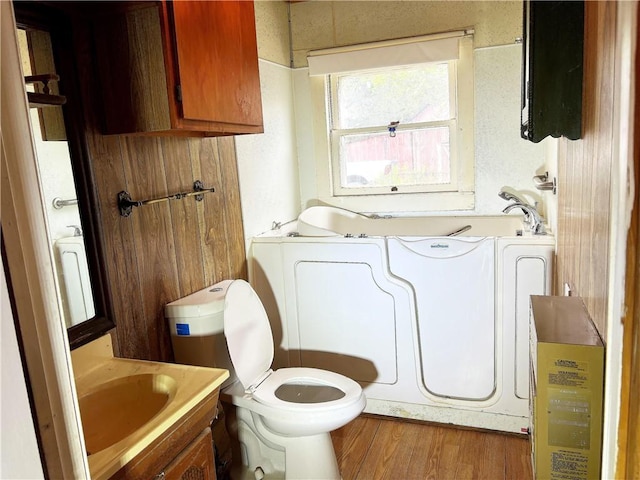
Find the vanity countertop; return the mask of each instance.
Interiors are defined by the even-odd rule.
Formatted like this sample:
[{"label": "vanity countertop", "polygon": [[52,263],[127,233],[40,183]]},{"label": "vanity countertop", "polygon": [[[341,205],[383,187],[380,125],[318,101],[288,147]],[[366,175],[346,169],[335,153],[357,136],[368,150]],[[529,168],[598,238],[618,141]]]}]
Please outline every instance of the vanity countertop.
[{"label": "vanity countertop", "polygon": [[[89,452],[88,461],[92,480],[107,479],[163,434],[171,426],[208,396],[215,392],[229,375],[227,370],[121,358],[114,357],[110,336],[106,335],[72,351],[72,360],[76,384],[77,395],[81,405],[87,396],[102,390],[107,385],[122,383],[130,378],[145,376],[170,380],[170,399],[161,410],[132,433],[113,444],[96,452]],[[92,424],[104,421],[106,430],[114,418],[92,418]],[[83,418],[83,424],[89,424]],[[89,434],[85,431],[85,440]]]}]

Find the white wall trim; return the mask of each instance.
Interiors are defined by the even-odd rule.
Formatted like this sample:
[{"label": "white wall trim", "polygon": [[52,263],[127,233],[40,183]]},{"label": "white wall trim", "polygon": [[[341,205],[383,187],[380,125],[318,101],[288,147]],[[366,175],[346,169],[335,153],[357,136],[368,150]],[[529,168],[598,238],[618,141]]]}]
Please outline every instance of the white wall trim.
[{"label": "white wall trim", "polygon": [[36,168],[35,151],[29,120],[29,115],[17,43],[15,19],[11,2],[0,2],[1,61],[2,77],[1,87],[2,187],[2,230],[16,308],[15,314],[19,322],[35,409],[38,417],[38,427],[48,478],[90,478],[84,445],[66,329],[58,307],[50,249],[48,245]]},{"label": "white wall trim", "polygon": [[630,225],[634,195],[639,192],[634,192],[633,152],[634,138],[635,90],[635,64],[637,13],[637,1],[631,2],[617,2],[616,45],[615,58],[614,141],[612,151],[613,166],[612,170],[610,204],[611,216],[609,267],[606,344],[603,441],[601,478],[615,478],[618,449],[618,431],[620,412],[620,399],[622,364],[623,327],[622,320],[624,313],[627,233]]}]

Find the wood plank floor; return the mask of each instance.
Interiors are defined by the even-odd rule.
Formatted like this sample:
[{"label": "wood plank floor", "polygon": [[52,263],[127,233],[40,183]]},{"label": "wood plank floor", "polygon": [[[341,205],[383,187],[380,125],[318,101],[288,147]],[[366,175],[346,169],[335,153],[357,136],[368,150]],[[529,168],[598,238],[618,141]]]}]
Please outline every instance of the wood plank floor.
[{"label": "wood plank floor", "polygon": [[405,480],[423,479],[446,480],[484,479],[491,480],[528,480],[532,478],[529,443],[527,438],[512,435],[456,428],[431,424],[409,422],[364,414],[331,435],[343,480],[375,480],[382,479]]}]

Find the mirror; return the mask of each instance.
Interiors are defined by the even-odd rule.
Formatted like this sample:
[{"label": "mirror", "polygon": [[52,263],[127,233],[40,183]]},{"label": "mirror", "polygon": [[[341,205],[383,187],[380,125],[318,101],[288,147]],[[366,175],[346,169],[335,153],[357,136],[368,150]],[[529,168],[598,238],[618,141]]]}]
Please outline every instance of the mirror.
[{"label": "mirror", "polygon": [[[27,91],[43,95],[37,104],[30,102],[30,119],[35,146],[41,193],[45,211],[49,244],[53,253],[54,267],[59,294],[59,302],[67,328],[71,327],[95,317],[95,310],[84,241],[69,151],[61,106],[54,104],[48,105],[43,91],[44,83],[40,81],[26,83]],[[24,77],[55,74],[49,33],[41,30],[19,28],[17,32]],[[65,98],[58,95],[57,81],[48,82],[53,99]]]},{"label": "mirror", "polygon": [[73,86],[76,78],[71,25],[65,13],[39,3],[14,3],[18,29],[17,34],[27,93],[29,100],[32,131],[36,153],[41,195],[46,216],[46,225],[56,279],[60,310],[66,324],[72,349],[90,341],[114,327],[114,323],[109,319],[106,286],[102,265],[99,230],[93,194],[90,165],[82,141],[82,110],[77,88]]}]

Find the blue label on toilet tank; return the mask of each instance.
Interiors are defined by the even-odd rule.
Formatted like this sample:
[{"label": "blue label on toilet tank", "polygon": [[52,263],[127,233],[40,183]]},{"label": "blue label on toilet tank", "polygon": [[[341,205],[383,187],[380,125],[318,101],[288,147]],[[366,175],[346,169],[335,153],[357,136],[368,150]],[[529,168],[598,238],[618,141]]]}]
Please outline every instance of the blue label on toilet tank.
[{"label": "blue label on toilet tank", "polygon": [[176,332],[178,336],[186,336],[190,335],[190,333],[189,324],[185,324],[177,323],[176,326]]}]

